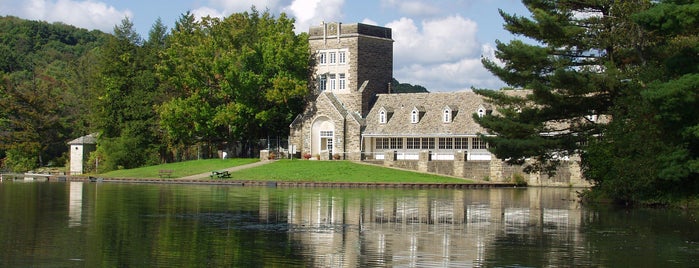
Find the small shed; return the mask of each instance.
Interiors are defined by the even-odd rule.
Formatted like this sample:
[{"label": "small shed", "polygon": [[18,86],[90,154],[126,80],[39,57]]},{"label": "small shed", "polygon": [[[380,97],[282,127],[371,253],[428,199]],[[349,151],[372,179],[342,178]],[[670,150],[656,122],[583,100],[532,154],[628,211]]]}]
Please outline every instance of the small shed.
[{"label": "small shed", "polygon": [[83,174],[84,170],[84,165],[89,157],[90,153],[96,150],[97,138],[97,133],[87,135],[83,136],[68,142],[70,153],[70,166],[69,175],[78,175]]}]

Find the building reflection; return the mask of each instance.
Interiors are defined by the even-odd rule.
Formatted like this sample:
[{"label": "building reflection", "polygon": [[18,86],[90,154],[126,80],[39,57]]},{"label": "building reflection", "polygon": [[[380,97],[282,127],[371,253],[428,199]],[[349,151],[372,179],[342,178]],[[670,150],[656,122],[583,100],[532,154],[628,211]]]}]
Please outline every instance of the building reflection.
[{"label": "building reflection", "polygon": [[[413,196],[374,195],[364,198],[346,198],[327,191],[307,192],[288,195],[287,218],[290,238],[302,245],[303,255],[308,256],[313,266],[332,267],[354,267],[358,264],[372,266],[400,266],[419,267],[428,266],[457,267],[461,266],[470,267],[482,264],[499,239],[509,236],[546,237],[561,239],[561,243],[581,243],[578,231],[582,217],[575,191],[570,189],[557,190],[536,188],[523,190],[514,189],[426,191],[416,191]],[[260,200],[260,218],[269,218],[269,198],[262,196]]]},{"label": "building reflection", "polygon": [[82,225],[82,216],[83,194],[83,182],[71,181],[69,184],[69,189],[68,222],[68,227],[76,227]]}]

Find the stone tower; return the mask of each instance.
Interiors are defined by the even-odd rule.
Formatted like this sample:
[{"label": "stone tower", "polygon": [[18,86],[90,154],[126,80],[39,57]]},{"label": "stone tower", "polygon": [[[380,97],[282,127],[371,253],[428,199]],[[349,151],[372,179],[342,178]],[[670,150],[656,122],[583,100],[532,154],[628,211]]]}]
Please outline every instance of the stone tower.
[{"label": "stone tower", "polygon": [[316,89],[320,92],[326,91],[334,93],[350,112],[359,112],[362,117],[366,116],[377,93],[388,93],[389,84],[392,79],[393,49],[393,42],[390,28],[360,24],[323,23],[321,26],[309,28],[309,45],[312,53],[316,56],[315,69]]},{"label": "stone tower", "polygon": [[357,160],[361,158],[361,132],[364,126],[364,120],[376,99],[377,94],[388,93],[392,79],[393,47],[392,33],[390,28],[361,24],[324,23],[309,29],[309,46],[315,61],[313,67],[313,79],[309,82],[317,95],[316,100],[310,103],[303,114],[299,115],[291,125],[289,145],[302,155],[307,153],[322,159],[336,157]]}]

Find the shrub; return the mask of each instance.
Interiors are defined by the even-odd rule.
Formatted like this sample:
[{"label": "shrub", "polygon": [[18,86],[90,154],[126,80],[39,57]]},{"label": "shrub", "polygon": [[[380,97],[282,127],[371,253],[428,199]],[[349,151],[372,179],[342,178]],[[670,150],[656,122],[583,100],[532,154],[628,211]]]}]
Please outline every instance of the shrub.
[{"label": "shrub", "polygon": [[335,160],[339,160],[343,157],[341,155],[336,153],[336,154],[333,155],[333,159]]},{"label": "shrub", "polygon": [[305,153],[304,155],[303,153],[303,158],[307,160],[311,158],[312,155],[309,153]]}]

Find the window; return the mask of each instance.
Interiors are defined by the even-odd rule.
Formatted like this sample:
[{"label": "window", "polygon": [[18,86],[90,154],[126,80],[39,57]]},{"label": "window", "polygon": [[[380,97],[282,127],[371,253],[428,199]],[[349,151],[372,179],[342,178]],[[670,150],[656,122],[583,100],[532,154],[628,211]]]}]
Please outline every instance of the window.
[{"label": "window", "polygon": [[487,149],[487,144],[480,138],[475,137],[477,138],[472,138],[472,149]]},{"label": "window", "polygon": [[387,122],[387,118],[386,111],[382,109],[382,110],[379,111],[379,123],[381,124],[385,124]]},{"label": "window", "polygon": [[326,52],[319,52],[318,55],[318,60],[320,65],[328,64],[327,63],[327,57]]},{"label": "window", "polygon": [[479,108],[477,112],[477,113],[479,117],[483,117],[485,114],[485,110],[483,108]]},{"label": "window", "polygon": [[444,109],[443,114],[443,122],[446,123],[450,123],[452,119],[451,118],[451,110],[447,109]]},{"label": "window", "polygon": [[339,51],[338,54],[338,60],[339,64],[346,64],[346,51]]},{"label": "window", "polygon": [[329,89],[331,90],[335,90],[336,88],[336,75],[334,74],[330,74],[328,78],[328,79],[330,83]]},{"label": "window", "polygon": [[390,138],[390,149],[403,149],[403,139],[401,138]]},{"label": "window", "polygon": [[406,139],[406,149],[420,149],[420,138],[410,138],[410,137]]},{"label": "window", "polygon": [[318,87],[320,91],[325,91],[327,88],[327,76],[324,74],[319,76],[319,82]]},{"label": "window", "polygon": [[458,138],[454,138],[454,149],[460,150],[463,149],[468,149],[468,142],[467,138],[462,138],[456,137]]},{"label": "window", "polygon": [[345,75],[346,74],[342,73],[338,75],[339,79],[339,89],[342,90],[346,88],[346,82]]},{"label": "window", "polygon": [[336,52],[331,52],[327,53],[329,54],[329,64],[336,64],[336,60],[337,60],[336,56]]},{"label": "window", "polygon": [[333,135],[333,131],[320,131],[320,136],[323,137],[332,137]]},{"label": "window", "polygon": [[453,138],[449,138],[444,137],[440,138],[439,139],[439,149],[445,149],[449,150],[453,148]]},{"label": "window", "polygon": [[389,139],[387,138],[377,138],[376,141],[376,148],[377,150],[388,149],[389,147]]},{"label": "window", "polygon": [[422,138],[421,141],[421,149],[434,149],[435,147],[434,138]]},{"label": "window", "polygon": [[411,123],[413,123],[414,124],[419,122],[419,113],[417,109],[413,109],[411,113]]}]

